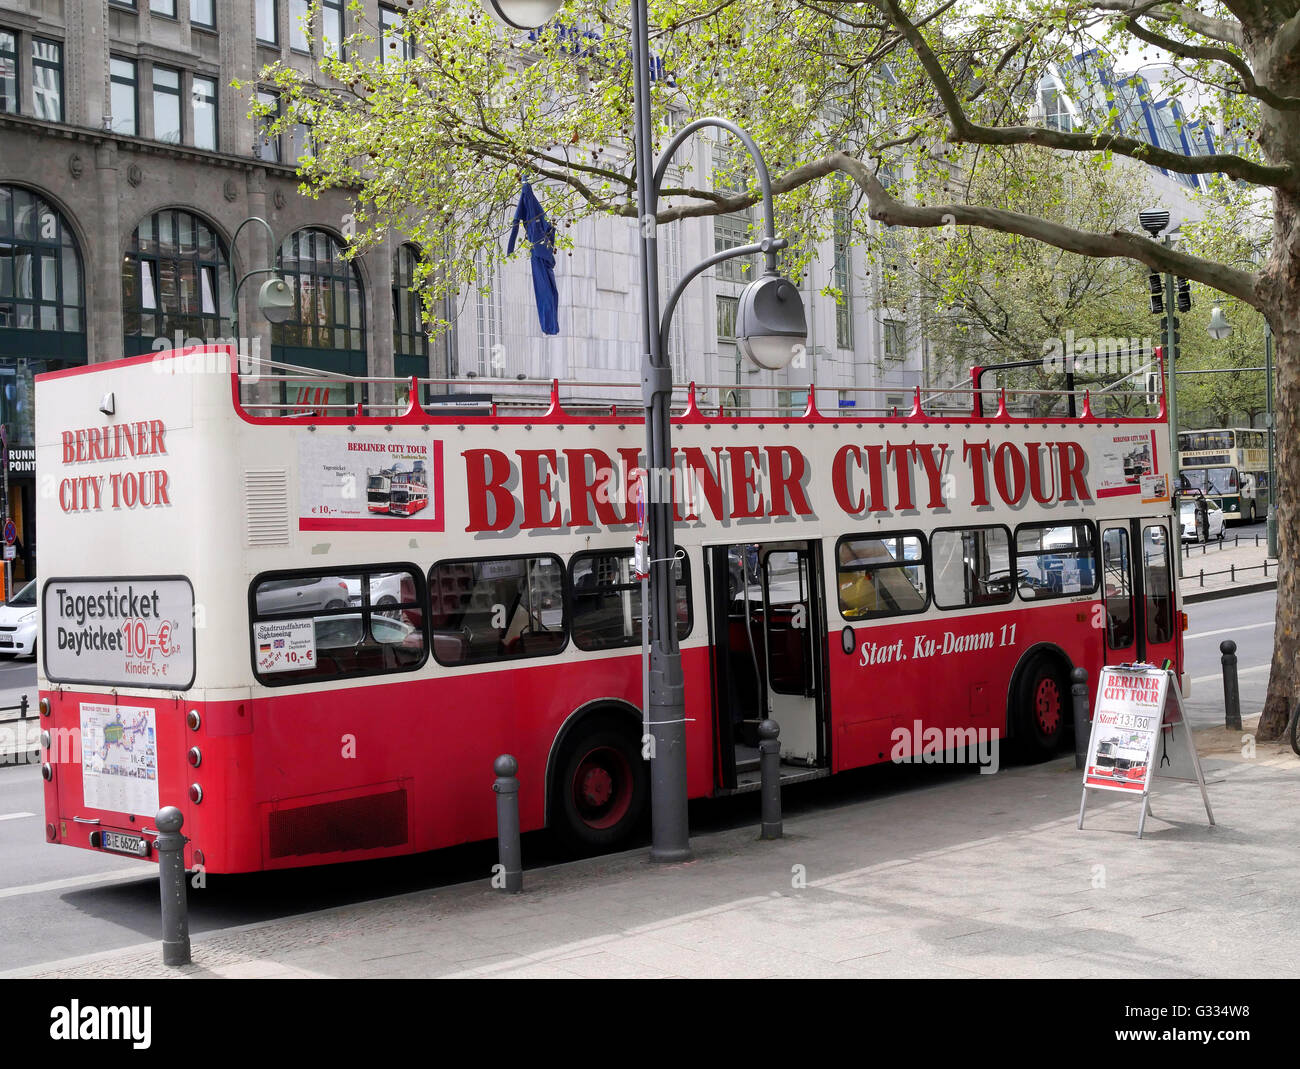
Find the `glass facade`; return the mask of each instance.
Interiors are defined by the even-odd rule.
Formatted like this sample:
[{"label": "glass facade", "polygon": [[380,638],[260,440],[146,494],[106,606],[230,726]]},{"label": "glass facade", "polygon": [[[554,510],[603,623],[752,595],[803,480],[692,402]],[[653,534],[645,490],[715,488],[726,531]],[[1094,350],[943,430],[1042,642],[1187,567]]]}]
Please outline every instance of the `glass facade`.
[{"label": "glass facade", "polygon": [[156,339],[166,339],[168,349],[175,345],[175,336],[208,340],[226,336],[230,316],[229,265],[225,246],[213,228],[199,217],[177,209],[158,212],[141,222],[135,231],[123,265],[123,312],[127,354],[153,351]]},{"label": "glass facade", "polygon": [[364,311],[361,280],[355,267],[344,258],[344,247],[336,237],[323,229],[307,228],[291,234],[281,245],[277,265],[281,275],[290,285],[295,297],[295,316],[289,321],[272,327],[272,345],[286,357],[295,349],[297,355],[288,362],[365,375]]}]

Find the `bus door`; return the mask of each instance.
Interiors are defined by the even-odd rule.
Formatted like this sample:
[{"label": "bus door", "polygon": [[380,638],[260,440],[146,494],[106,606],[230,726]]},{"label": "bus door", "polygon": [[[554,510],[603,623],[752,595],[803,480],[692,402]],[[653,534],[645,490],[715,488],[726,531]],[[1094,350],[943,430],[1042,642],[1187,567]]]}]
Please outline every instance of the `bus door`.
[{"label": "bus door", "polygon": [[1102,524],[1101,536],[1104,598],[1106,611],[1106,664],[1142,661],[1159,665],[1167,659],[1177,665],[1178,624],[1173,595],[1172,553],[1177,552],[1168,517],[1151,516]]},{"label": "bus door", "polygon": [[822,601],[820,543],[800,541],[711,547],[710,556],[711,622],[714,648],[715,730],[718,784],[725,790],[758,789],[758,727],[761,721],[769,718],[779,723],[783,781],[826,775],[827,759],[824,730],[826,700],[824,639],[826,631]]}]

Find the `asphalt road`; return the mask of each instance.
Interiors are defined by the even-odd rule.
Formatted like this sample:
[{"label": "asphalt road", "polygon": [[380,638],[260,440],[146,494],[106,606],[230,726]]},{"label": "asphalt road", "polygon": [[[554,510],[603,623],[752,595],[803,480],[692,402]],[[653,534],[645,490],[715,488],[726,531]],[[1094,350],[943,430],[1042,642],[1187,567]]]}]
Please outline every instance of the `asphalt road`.
[{"label": "asphalt road", "polygon": [[[159,913],[156,868],[150,863],[46,845],[43,841],[41,780],[36,766],[0,767],[0,971],[157,940]],[[190,926],[195,934],[333,906],[485,877],[496,860],[494,843],[481,843],[422,856],[319,869],[235,877],[209,877],[206,888],[190,891]],[[1270,654],[1275,596],[1272,592],[1234,597],[1186,606],[1191,623],[1185,638],[1192,688],[1188,708],[1194,723],[1222,722],[1223,713],[1219,642],[1228,637],[1237,642],[1243,710],[1248,714],[1262,704]],[[969,766],[879,766],[786,791],[785,804],[789,814],[810,807],[854,805],[874,796],[925,789],[953,775],[975,774]],[[757,795],[691,804],[691,827],[702,830],[736,825],[756,819]],[[35,668],[32,662],[0,662],[0,705],[11,704],[24,689],[34,698]],[[525,837],[524,854],[531,867],[562,859],[544,832]]]}]

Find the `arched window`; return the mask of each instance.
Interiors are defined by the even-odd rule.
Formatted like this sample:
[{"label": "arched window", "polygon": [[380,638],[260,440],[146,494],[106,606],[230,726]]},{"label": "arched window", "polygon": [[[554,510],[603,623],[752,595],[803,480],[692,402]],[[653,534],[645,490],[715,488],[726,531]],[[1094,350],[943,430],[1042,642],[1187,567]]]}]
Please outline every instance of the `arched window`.
[{"label": "arched window", "polygon": [[393,256],[392,273],[394,374],[399,376],[416,375],[426,378],[429,374],[429,339],[423,328],[423,311],[420,292],[413,288],[420,251],[410,244],[403,244],[396,249]]},{"label": "arched window", "polygon": [[273,358],[291,363],[355,375],[366,374],[362,288],[357,268],[344,258],[344,248],[340,241],[324,229],[307,228],[294,232],[282,243],[278,258],[279,271],[295,294],[295,316],[286,323],[274,325],[272,330]]},{"label": "arched window", "polygon": [[166,339],[168,349],[191,338],[210,341],[226,336],[230,315],[229,266],[226,248],[214,229],[200,218],[182,210],[169,209],[155,213],[141,222],[134,232],[123,263],[123,311],[127,353],[146,353],[155,348],[154,339]]},{"label": "arched window", "polygon": [[[80,359],[85,360],[85,308],[80,251],[59,211],[35,193],[24,188],[0,185],[0,330],[81,334]],[[36,339],[44,344],[33,345],[31,338],[20,346],[29,354],[36,348],[41,355],[77,357],[76,352],[66,352],[59,339]]]}]

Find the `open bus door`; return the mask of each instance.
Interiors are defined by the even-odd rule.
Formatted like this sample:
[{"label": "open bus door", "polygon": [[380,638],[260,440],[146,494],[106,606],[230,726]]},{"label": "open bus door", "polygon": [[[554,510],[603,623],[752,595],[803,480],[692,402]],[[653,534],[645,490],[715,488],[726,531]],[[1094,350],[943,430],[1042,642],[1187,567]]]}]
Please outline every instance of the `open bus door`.
[{"label": "open bus door", "polygon": [[1167,659],[1174,665],[1178,664],[1179,630],[1173,595],[1173,554],[1179,549],[1168,517],[1151,516],[1102,524],[1102,558],[1106,615],[1106,664],[1140,661],[1161,665]]},{"label": "open bus door", "polygon": [[829,775],[829,763],[824,731],[827,703],[824,609],[822,603],[820,544],[812,541],[710,547],[710,615],[714,672],[714,726],[718,787],[724,791],[759,789],[758,723],[769,718],[779,723],[783,782]]}]

